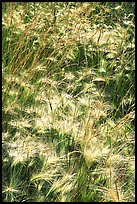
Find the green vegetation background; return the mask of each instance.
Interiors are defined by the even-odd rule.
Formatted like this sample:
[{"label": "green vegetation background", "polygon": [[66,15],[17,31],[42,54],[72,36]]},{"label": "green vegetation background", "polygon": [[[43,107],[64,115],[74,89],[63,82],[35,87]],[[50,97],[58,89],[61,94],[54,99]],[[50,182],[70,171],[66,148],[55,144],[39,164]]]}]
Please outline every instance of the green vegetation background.
[{"label": "green vegetation background", "polygon": [[72,202],[84,202],[88,201],[95,202],[126,202],[135,200],[135,158],[134,154],[135,146],[135,116],[134,112],[135,100],[135,2],[41,2],[37,3],[25,2],[2,2],[2,141],[3,145],[2,154],[2,196],[4,202],[61,202],[65,201]]}]

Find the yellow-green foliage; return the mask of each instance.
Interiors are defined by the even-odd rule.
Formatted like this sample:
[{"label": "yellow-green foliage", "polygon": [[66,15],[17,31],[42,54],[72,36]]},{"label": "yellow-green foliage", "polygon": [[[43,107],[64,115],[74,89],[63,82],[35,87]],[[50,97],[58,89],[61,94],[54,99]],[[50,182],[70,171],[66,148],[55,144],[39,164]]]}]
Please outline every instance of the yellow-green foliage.
[{"label": "yellow-green foliage", "polygon": [[135,39],[134,2],[40,2],[36,3],[26,2],[2,2],[2,9],[2,123],[2,138],[3,146],[2,157],[3,163],[2,188],[3,202],[52,202],[63,201],[74,202],[122,202],[135,201],[135,143],[135,115],[134,111],[135,101]]}]

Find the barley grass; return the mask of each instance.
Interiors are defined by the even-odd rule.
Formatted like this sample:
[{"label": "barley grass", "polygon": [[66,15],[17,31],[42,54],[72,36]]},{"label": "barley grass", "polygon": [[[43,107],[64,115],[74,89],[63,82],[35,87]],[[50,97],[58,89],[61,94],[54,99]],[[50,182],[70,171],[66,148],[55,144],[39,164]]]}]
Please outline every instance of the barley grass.
[{"label": "barley grass", "polygon": [[134,2],[87,2],[83,3],[77,2],[40,2],[36,3],[26,2],[2,2],[2,105],[2,159],[3,163],[2,170],[2,196],[4,202],[84,202],[122,202],[135,201],[135,114],[134,110],[135,104],[135,41]]}]

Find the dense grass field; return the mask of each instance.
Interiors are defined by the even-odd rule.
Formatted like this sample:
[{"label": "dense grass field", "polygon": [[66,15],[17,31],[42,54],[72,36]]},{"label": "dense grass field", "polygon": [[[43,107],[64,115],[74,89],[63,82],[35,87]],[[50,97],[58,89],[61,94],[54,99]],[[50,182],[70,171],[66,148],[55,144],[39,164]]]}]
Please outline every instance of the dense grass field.
[{"label": "dense grass field", "polygon": [[135,2],[89,2],[85,3],[75,2],[41,2],[37,3],[25,2],[20,3],[14,2],[2,2],[2,9],[2,164],[2,198],[4,202],[87,202],[122,202],[135,201],[135,75]]}]

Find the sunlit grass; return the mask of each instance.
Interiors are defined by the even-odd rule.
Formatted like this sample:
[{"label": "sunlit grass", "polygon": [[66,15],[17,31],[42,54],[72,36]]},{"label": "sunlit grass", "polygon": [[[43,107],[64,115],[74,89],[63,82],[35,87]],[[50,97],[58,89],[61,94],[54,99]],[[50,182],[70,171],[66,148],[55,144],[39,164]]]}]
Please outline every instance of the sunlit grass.
[{"label": "sunlit grass", "polygon": [[134,77],[135,65],[135,44],[133,2],[112,3],[90,2],[82,3],[66,2],[24,3],[11,2],[2,4],[2,30],[3,34],[2,41],[2,52],[3,56],[2,63],[2,99],[3,103],[2,112],[3,116],[2,131],[3,150],[2,154],[3,164],[2,190],[4,202],[87,202],[126,202],[135,200],[135,129],[135,114],[134,110],[135,104],[135,81]]}]

